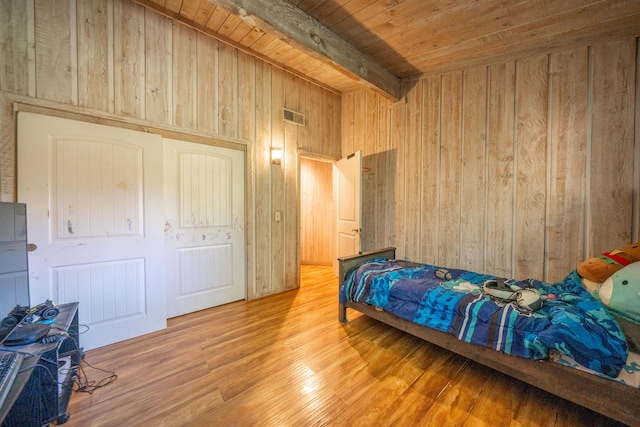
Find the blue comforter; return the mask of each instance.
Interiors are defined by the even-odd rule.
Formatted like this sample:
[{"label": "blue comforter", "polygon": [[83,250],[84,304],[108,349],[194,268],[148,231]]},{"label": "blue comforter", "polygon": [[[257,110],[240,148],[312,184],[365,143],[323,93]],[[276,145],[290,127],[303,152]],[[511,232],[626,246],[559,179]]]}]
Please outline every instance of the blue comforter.
[{"label": "blue comforter", "polygon": [[535,287],[543,297],[554,293],[556,300],[546,299],[542,308],[532,313],[524,311],[515,304],[493,299],[482,292],[482,283],[495,277],[457,269],[448,269],[452,276],[450,280],[443,281],[436,276],[437,266],[379,258],[363,264],[349,272],[341,287],[340,296],[341,302],[355,301],[375,306],[404,319],[454,335],[460,340],[530,359],[546,359],[553,350],[568,355],[585,367],[615,378],[627,360],[627,345],[622,331],[601,302],[594,299],[581,285],[579,276],[573,271],[561,281],[550,284],[531,279],[523,281],[505,280],[509,284],[515,284],[523,288]]}]

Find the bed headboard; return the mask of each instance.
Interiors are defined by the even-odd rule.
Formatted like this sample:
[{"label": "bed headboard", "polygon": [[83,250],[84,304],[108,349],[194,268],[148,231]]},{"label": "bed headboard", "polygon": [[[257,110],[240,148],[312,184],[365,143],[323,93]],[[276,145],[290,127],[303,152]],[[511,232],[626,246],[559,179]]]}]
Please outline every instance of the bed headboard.
[{"label": "bed headboard", "polygon": [[395,247],[389,247],[381,249],[365,252],[360,254],[343,257],[338,257],[339,265],[339,279],[338,284],[341,285],[344,280],[347,273],[354,267],[366,261],[379,257],[385,257],[391,259],[395,259]]}]

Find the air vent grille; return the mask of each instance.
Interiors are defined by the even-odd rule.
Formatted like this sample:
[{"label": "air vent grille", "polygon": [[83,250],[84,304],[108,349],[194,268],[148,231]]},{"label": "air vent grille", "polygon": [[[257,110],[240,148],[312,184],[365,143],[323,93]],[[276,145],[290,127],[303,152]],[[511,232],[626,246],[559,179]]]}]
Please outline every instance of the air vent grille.
[{"label": "air vent grille", "polygon": [[283,116],[285,121],[298,125],[303,126],[305,126],[305,117],[303,114],[284,108],[283,111]]}]

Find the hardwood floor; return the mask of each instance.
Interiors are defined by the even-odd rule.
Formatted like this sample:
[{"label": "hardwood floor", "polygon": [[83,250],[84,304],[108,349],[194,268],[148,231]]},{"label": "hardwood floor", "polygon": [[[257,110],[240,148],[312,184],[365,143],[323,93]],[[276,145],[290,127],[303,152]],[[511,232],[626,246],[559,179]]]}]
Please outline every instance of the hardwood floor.
[{"label": "hardwood floor", "polygon": [[[305,425],[332,426],[445,426],[610,426],[616,424],[611,420],[496,372],[354,312],[349,312],[350,322],[344,326],[337,321],[337,280],[328,267],[303,266],[301,289],[257,300],[238,302],[172,319],[166,330],[87,352],[85,360],[95,367],[116,372],[118,380],[89,394],[74,392],[69,407],[71,418],[64,426],[301,426]],[[105,373],[82,364],[90,380],[96,381],[106,377]]]}]

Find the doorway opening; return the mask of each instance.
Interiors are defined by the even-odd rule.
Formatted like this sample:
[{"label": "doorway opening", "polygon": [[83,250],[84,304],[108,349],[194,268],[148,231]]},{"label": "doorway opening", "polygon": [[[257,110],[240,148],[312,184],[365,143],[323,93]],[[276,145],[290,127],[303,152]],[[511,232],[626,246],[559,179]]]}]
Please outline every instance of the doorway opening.
[{"label": "doorway opening", "polygon": [[316,265],[331,266],[335,257],[335,218],[333,192],[333,161],[305,157],[300,157],[300,265]]}]

